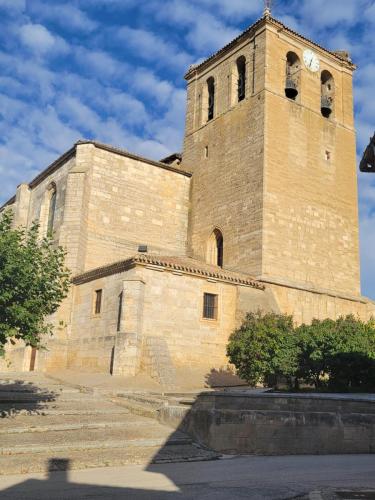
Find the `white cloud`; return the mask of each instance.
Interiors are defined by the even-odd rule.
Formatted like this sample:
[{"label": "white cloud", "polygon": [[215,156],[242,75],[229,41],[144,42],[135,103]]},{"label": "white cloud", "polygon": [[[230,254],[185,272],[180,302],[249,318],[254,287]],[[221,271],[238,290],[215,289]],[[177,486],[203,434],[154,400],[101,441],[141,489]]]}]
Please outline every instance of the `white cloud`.
[{"label": "white cloud", "polygon": [[148,61],[152,61],[156,64],[166,65],[172,68],[176,67],[180,70],[188,67],[192,60],[192,56],[179,48],[169,41],[165,41],[159,36],[149,31],[142,29],[136,29],[126,26],[125,26],[116,31],[116,37],[127,46],[131,48],[138,56]]},{"label": "white cloud", "polygon": [[340,23],[354,24],[358,22],[366,4],[366,0],[340,0],[339,6],[336,2],[327,2],[327,0],[304,0],[298,3],[298,12],[306,21],[308,23],[312,24],[321,29],[334,26]]},{"label": "white cloud", "polygon": [[26,0],[0,0],[0,10],[2,9],[12,11],[24,11],[26,7]]},{"label": "white cloud", "polygon": [[35,15],[40,19],[48,21],[52,21],[63,27],[65,29],[72,31],[77,30],[85,32],[92,32],[98,25],[98,23],[94,21],[83,11],[70,3],[60,3],[57,5],[48,4],[48,9],[43,1],[37,0],[33,0],[29,5],[31,13]]},{"label": "white cloud", "polygon": [[43,55],[49,52],[62,53],[66,53],[70,50],[68,44],[60,37],[54,35],[44,26],[40,24],[30,24],[32,23],[21,26],[19,30],[20,38],[23,44],[35,53]]}]

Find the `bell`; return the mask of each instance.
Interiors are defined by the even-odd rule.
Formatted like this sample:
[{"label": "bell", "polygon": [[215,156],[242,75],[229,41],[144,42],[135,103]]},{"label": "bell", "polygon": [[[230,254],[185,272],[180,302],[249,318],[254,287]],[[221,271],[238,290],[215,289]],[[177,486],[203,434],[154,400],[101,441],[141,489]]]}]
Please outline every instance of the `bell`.
[{"label": "bell", "polygon": [[296,84],[292,79],[288,78],[286,81],[285,92],[287,98],[295,100],[294,99],[297,97],[298,93],[297,85]]},{"label": "bell", "polygon": [[332,104],[331,99],[327,96],[322,96],[321,101],[321,112],[324,117],[328,119],[332,112]]}]

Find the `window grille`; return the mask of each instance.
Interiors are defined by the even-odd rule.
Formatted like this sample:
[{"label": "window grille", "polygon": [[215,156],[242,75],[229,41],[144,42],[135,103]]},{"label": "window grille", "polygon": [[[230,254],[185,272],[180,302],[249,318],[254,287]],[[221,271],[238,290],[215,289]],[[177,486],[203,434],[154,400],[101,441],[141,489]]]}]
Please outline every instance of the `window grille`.
[{"label": "window grille", "polygon": [[94,308],[95,314],[100,314],[101,310],[102,300],[102,291],[101,289],[95,291],[95,310]]},{"label": "window grille", "polygon": [[206,293],[204,293],[203,314],[203,318],[208,319],[217,319],[218,300],[218,296],[214,294]]}]

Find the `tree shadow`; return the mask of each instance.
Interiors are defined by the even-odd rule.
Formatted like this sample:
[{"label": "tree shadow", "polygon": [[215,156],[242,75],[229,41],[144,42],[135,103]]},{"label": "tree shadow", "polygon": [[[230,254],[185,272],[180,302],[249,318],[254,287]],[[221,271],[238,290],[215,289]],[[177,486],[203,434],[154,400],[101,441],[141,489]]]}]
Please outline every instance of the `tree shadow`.
[{"label": "tree shadow", "polygon": [[218,369],[213,368],[205,377],[205,386],[213,388],[234,387],[240,387],[247,386],[246,382],[233,373],[233,371],[228,368],[224,368]]},{"label": "tree shadow", "polygon": [[15,417],[16,415],[29,414],[34,414],[43,413],[43,409],[45,409],[45,403],[55,401],[58,394],[37,386],[30,382],[22,380],[0,380],[0,418],[4,418]]}]

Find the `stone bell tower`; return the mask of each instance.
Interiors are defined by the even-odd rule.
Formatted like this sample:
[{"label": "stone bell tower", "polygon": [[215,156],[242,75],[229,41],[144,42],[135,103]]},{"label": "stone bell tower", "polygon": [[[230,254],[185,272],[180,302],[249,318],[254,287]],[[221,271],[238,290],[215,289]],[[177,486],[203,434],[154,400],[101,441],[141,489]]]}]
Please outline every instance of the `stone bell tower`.
[{"label": "stone bell tower", "polygon": [[265,282],[311,290],[316,289],[358,295],[360,291],[359,276],[358,223],[355,136],[353,116],[352,77],[355,68],[346,53],[331,52],[291,30],[265,12],[263,17],[233,41],[201,64],[190,68],[186,76],[188,89],[186,127],[183,158],[183,168],[193,171],[192,200],[189,230],[189,252],[195,258],[210,261],[212,253],[209,248],[213,232],[219,231],[222,238],[223,268],[245,272]]}]

